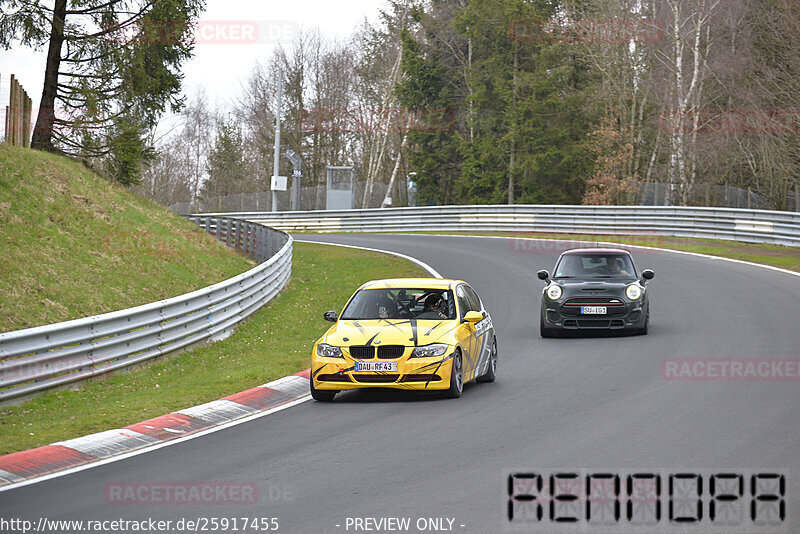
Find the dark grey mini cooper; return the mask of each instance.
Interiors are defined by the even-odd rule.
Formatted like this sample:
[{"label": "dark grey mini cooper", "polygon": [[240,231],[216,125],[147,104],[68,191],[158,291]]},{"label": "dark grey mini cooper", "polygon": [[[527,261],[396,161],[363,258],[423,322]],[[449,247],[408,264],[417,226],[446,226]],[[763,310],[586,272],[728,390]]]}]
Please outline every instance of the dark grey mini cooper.
[{"label": "dark grey mini cooper", "polygon": [[569,330],[599,329],[610,330],[622,329],[641,334],[647,334],[649,321],[649,306],[646,283],[654,277],[654,271],[646,269],[638,273],[628,250],[607,248],[568,249],[558,258],[552,278],[546,270],[538,271],[538,277],[546,282],[541,299],[540,333],[543,338],[553,337],[558,331]]}]

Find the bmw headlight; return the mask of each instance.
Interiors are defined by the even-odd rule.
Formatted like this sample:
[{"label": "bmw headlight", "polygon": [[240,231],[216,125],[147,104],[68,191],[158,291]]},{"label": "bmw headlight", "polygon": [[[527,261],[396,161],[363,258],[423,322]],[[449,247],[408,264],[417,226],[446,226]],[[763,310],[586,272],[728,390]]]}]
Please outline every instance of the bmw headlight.
[{"label": "bmw headlight", "polygon": [[562,288],[555,284],[551,284],[547,289],[546,293],[549,299],[554,300],[558,300],[562,295]]},{"label": "bmw headlight", "polygon": [[638,284],[634,283],[626,287],[626,296],[631,300],[636,300],[640,298],[642,294],[642,288]]},{"label": "bmw headlight", "polygon": [[447,344],[437,343],[424,346],[416,347],[413,351],[411,357],[432,357],[441,356],[445,354],[449,347]]},{"label": "bmw headlight", "polygon": [[317,355],[323,357],[328,357],[343,358],[342,350],[338,347],[325,344],[319,344],[317,347]]}]

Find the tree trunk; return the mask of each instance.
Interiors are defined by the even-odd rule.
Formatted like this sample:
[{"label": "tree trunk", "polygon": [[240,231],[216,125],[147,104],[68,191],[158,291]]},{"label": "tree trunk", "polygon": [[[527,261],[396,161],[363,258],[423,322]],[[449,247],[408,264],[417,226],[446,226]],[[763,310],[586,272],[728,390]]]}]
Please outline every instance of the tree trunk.
[{"label": "tree trunk", "polygon": [[403,136],[399,152],[395,162],[395,163],[383,202],[382,201],[381,207],[392,207],[393,205],[394,199],[392,199],[394,186],[401,162],[402,151],[407,147],[408,133],[407,131]]},{"label": "tree trunk", "polygon": [[67,7],[67,0],[55,0],[53,12],[52,26],[49,47],[47,56],[45,77],[41,101],[31,144],[31,148],[51,152],[56,151],[52,141],[55,115],[55,103],[61,58],[61,51],[64,38],[64,24]]}]

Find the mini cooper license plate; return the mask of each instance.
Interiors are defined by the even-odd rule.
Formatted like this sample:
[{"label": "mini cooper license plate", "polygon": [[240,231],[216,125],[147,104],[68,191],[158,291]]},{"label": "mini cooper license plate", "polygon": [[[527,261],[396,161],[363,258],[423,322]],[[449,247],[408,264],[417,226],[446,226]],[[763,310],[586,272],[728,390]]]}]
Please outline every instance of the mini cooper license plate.
[{"label": "mini cooper license plate", "polygon": [[585,306],[581,307],[581,314],[607,314],[607,307],[603,306]]},{"label": "mini cooper license plate", "polygon": [[398,372],[397,362],[355,362],[355,371],[358,372]]}]

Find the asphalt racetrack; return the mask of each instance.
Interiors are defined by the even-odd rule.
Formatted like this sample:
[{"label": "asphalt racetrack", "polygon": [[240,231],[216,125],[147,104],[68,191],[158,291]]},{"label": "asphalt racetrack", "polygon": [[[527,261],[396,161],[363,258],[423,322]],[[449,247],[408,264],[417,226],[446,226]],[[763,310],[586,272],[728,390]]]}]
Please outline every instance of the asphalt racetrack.
[{"label": "asphalt racetrack", "polygon": [[[507,520],[507,479],[510,471],[552,473],[574,470],[619,473],[641,470],[708,473],[717,469],[730,473],[779,470],[787,475],[787,521],[770,529],[748,525],[747,532],[799,532],[800,383],[795,379],[677,380],[664,376],[665,359],[783,360],[800,358],[800,276],[730,262],[652,250],[631,249],[638,268],[653,268],[650,333],[646,336],[586,336],[543,340],[537,331],[542,282],[535,277],[538,269],[551,269],[565,243],[412,235],[313,235],[300,239],[358,245],[395,251],[419,258],[446,276],[472,283],[492,315],[499,346],[498,380],[490,384],[467,384],[462,398],[451,400],[393,391],[357,391],[338,395],[333,403],[307,402],[235,427],[116,462],[0,493],[0,517],[92,520],[262,517],[279,519],[279,533],[367,532],[367,522],[358,530],[354,518],[410,518],[409,531],[498,532],[517,528],[532,532],[554,532],[559,525],[545,520],[520,527]],[[106,485],[131,482],[168,483],[181,481],[251,483],[258,487],[258,504],[241,505],[147,504],[121,505],[109,502]],[[583,532],[625,532],[625,528],[583,526],[573,528]],[[706,525],[686,532],[723,532]],[[663,532],[665,528],[653,526],[636,532]]]}]

